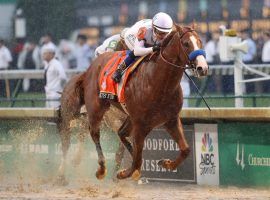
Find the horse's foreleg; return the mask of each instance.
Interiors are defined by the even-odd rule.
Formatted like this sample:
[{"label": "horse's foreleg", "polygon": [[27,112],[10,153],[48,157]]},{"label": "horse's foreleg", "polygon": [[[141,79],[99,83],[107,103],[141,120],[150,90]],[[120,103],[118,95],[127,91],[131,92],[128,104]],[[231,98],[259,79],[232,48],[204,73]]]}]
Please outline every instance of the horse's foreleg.
[{"label": "horse's foreleg", "polygon": [[134,150],[132,156],[133,156],[133,160],[132,165],[130,168],[122,170],[117,174],[117,178],[122,179],[127,178],[131,176],[134,180],[138,180],[140,177],[141,173],[142,155],[143,147],[145,138],[149,132],[150,131],[143,131],[143,129],[136,128],[132,128],[132,132],[131,133],[133,137],[134,135],[134,146],[133,144]]},{"label": "horse's foreleg", "polygon": [[168,159],[159,161],[159,163],[158,164],[167,169],[169,169],[173,170],[186,159],[190,152],[190,149],[185,138],[182,124],[179,117],[176,118],[176,119],[169,121],[164,125],[166,129],[171,136],[179,146],[180,150],[181,150],[178,157],[177,157],[175,161],[172,161]]}]

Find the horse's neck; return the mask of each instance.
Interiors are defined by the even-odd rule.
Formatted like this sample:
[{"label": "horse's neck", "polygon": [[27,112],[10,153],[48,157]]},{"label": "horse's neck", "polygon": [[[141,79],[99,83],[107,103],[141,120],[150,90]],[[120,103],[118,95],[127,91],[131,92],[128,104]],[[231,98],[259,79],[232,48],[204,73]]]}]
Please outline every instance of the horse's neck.
[{"label": "horse's neck", "polygon": [[[163,64],[160,64],[159,67],[159,71],[163,71],[164,72],[159,72],[160,74],[163,73],[164,77],[164,81],[169,81],[172,87],[178,86],[181,79],[183,75],[183,71],[185,71],[181,68],[185,66],[184,65],[183,60],[180,59],[181,56],[180,55],[179,39],[176,34],[164,49],[162,53],[163,57],[159,56],[158,62]],[[164,61],[163,58],[167,59],[166,60],[174,65],[169,64]],[[176,65],[180,67],[173,66]]]}]

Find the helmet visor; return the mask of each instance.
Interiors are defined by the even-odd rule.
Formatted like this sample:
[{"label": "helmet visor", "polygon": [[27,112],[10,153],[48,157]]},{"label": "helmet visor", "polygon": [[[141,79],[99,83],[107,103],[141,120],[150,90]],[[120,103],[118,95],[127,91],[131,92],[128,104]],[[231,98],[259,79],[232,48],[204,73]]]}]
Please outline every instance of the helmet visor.
[{"label": "helmet visor", "polygon": [[154,26],[153,30],[155,34],[161,37],[165,37],[169,32],[160,31],[160,30],[155,27]]},{"label": "helmet visor", "polygon": [[153,25],[155,29],[156,29],[162,32],[167,32],[167,33],[171,32],[172,29],[170,28],[163,28],[156,26],[158,25]]}]

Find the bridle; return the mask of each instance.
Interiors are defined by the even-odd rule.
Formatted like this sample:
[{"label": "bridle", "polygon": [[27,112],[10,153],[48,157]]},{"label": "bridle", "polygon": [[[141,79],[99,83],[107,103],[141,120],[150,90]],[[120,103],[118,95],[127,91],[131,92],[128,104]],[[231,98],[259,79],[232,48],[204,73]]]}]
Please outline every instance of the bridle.
[{"label": "bridle", "polygon": [[[195,65],[194,60],[195,60],[197,56],[202,55],[205,57],[205,51],[201,49],[195,50],[188,54],[187,53],[184,48],[182,44],[181,40],[185,34],[191,32],[195,31],[195,30],[191,28],[181,34],[179,37],[180,37],[180,42],[179,51],[180,53],[182,48],[187,61],[187,64],[184,66],[177,65],[169,61],[164,57],[162,53],[163,51],[162,47],[160,51],[160,55],[162,59],[162,60],[168,64],[178,68],[187,69],[195,69]],[[178,31],[177,34],[180,34]]]}]

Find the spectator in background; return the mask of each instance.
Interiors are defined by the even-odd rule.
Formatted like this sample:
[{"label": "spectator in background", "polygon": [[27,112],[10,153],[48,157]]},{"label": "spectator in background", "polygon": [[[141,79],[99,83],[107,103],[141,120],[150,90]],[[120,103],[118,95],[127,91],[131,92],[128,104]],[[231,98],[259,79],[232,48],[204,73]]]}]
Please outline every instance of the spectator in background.
[{"label": "spectator in background", "polygon": [[84,71],[89,67],[91,58],[91,50],[88,44],[87,43],[87,36],[82,34],[79,34],[77,37],[77,45],[75,50],[75,54],[77,63],[77,69]]},{"label": "spectator in background", "polygon": [[41,53],[42,51],[42,57],[45,62],[45,85],[46,99],[49,101],[46,101],[46,107],[50,107],[57,108],[60,106],[60,101],[55,99],[59,99],[61,97],[61,93],[67,80],[67,78],[66,74],[62,65],[55,57],[55,55],[56,49],[54,45],[49,43],[50,44],[45,44],[42,48]]},{"label": "spectator in background", "polygon": [[189,97],[190,95],[190,86],[189,79],[184,73],[183,75],[180,83],[182,90],[184,99],[183,102],[183,107],[189,107],[189,104],[188,99],[184,98],[186,97]]},{"label": "spectator in background", "polygon": [[[56,51],[55,53],[55,57],[58,58],[59,56],[58,50],[57,47],[53,41],[53,38],[51,33],[47,33],[41,37],[39,42],[40,44],[41,49],[45,44],[50,44],[55,47]],[[42,67],[45,67],[45,63],[42,63]],[[42,52],[40,52],[40,57],[42,57]]]},{"label": "spectator in background", "polygon": [[264,42],[262,52],[262,62],[265,63],[270,63],[270,30],[269,32],[265,32],[263,36],[264,40]]},{"label": "spectator in background", "polygon": [[[2,70],[6,70],[8,69],[10,64],[12,60],[12,58],[11,54],[9,50],[4,44],[4,40],[2,39],[0,39],[0,71]],[[3,81],[0,80],[0,95],[3,96],[5,95],[4,92],[6,89],[6,93],[7,97],[10,97],[9,86],[9,80],[5,79],[7,80]],[[5,84],[6,88],[4,86]]]},{"label": "spectator in background", "polygon": [[216,63],[216,59],[218,52],[217,45],[217,41],[214,41],[212,37],[212,33],[208,32],[206,34],[206,40],[204,48],[206,53],[206,60],[209,65]]},{"label": "spectator in background", "polygon": [[[219,64],[219,55],[218,48],[219,34],[218,32],[214,32],[213,34],[209,32],[207,32],[205,37],[206,37],[205,45],[204,47],[206,54],[206,60],[209,65]],[[210,80],[210,84],[208,84],[209,89],[210,91],[214,91],[218,93],[221,93],[222,83],[222,79],[221,75],[216,74],[213,76],[208,77]]]},{"label": "spectator in background", "polygon": [[60,41],[59,48],[59,59],[63,66],[65,70],[69,69],[73,69],[76,68],[76,59],[74,53],[74,44],[69,41],[63,39],[63,40]]},{"label": "spectator in background", "polygon": [[[270,31],[266,32],[265,32],[263,36],[264,42],[263,48],[262,51],[262,62],[268,64],[270,64]],[[268,81],[263,81],[263,92],[268,93],[270,92],[269,83],[270,85],[270,80],[266,80]]]},{"label": "spectator in background", "polygon": [[18,69],[18,66],[17,66],[19,54],[23,51],[25,40],[21,38],[19,38],[15,40],[15,43],[12,49],[11,50],[12,57],[12,61],[10,65],[11,65],[10,69]]},{"label": "spectator in background", "polygon": [[[23,50],[19,55],[17,65],[19,69],[40,69],[42,64],[41,65],[41,61],[39,53],[39,48],[34,41],[30,41],[25,43]],[[31,86],[32,87],[35,87],[36,85],[36,80],[23,79],[23,89],[25,92],[29,90]]]},{"label": "spectator in background", "polygon": [[256,59],[256,63],[262,63],[262,50],[264,43],[263,34],[264,34],[263,32],[259,34],[256,40],[256,46],[257,52]]},{"label": "spectator in background", "polygon": [[[243,63],[247,64],[251,64],[255,62],[256,58],[257,49],[256,44],[251,37],[251,35],[249,29],[245,29],[241,31],[240,36],[243,42],[247,42],[248,49],[247,53],[244,53],[242,57],[242,59]],[[243,90],[247,92],[245,93],[249,93],[254,92],[254,83],[248,83],[243,85]],[[252,75],[244,75],[245,79],[255,78],[254,77],[253,73]]]},{"label": "spectator in background", "polygon": [[244,54],[242,58],[244,63],[247,64],[249,64],[254,63],[256,56],[256,52],[257,52],[256,48],[256,44],[252,38],[251,37],[250,33],[248,29],[246,29],[241,31],[241,36],[242,40],[247,42],[248,46],[248,52]]},{"label": "spectator in background", "polygon": [[42,35],[41,42],[41,44],[42,46],[46,44],[52,44],[55,48],[56,50],[56,45],[53,43],[52,36],[50,33],[46,33],[43,37]]},{"label": "spectator in background", "polygon": [[12,58],[10,50],[4,45],[4,40],[2,39],[0,39],[0,70],[7,70],[9,66],[12,61]]}]

